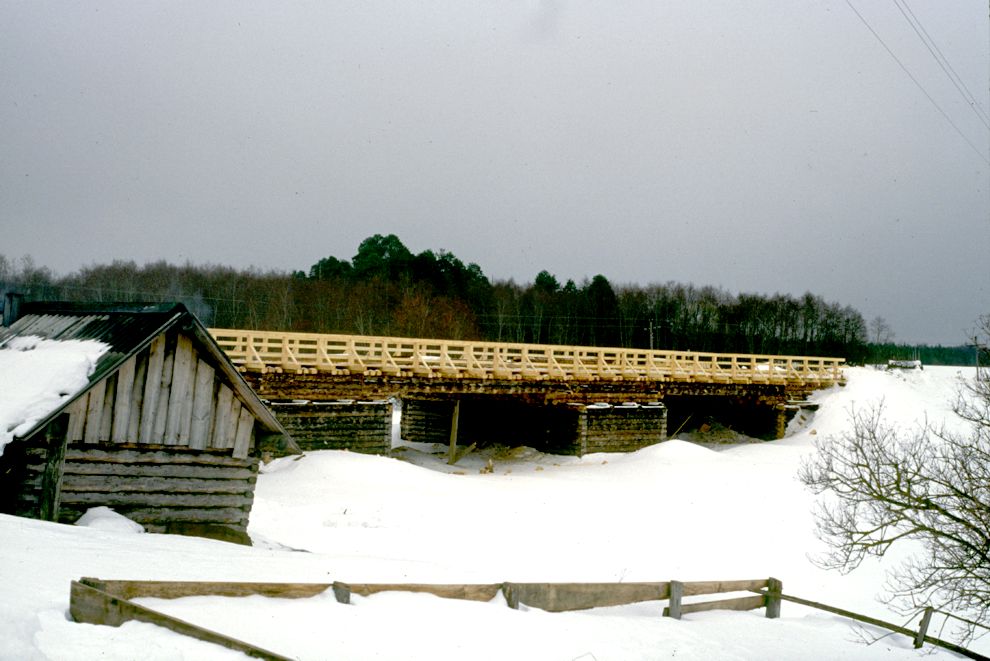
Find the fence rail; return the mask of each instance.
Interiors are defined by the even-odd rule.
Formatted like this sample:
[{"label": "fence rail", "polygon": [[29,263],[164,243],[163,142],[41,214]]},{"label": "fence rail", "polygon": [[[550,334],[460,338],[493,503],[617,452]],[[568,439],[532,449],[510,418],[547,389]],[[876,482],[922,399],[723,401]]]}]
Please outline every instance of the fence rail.
[{"label": "fence rail", "polygon": [[842,358],[737,354],[444,340],[258,331],[227,329],[209,329],[218,344],[236,365],[246,370],[376,376],[383,375],[431,378],[582,381],[647,381],[793,385],[821,387],[844,382]]}]

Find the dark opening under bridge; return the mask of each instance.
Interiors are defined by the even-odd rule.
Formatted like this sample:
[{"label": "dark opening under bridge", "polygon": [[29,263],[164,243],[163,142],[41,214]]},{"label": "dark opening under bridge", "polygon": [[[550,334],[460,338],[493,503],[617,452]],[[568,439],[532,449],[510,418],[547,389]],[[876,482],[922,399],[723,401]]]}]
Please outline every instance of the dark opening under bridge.
[{"label": "dark opening under bridge", "polygon": [[[305,446],[307,433],[325,440],[309,447],[348,446],[327,440],[337,430],[342,437],[367,429],[356,422],[361,410],[328,407],[330,402],[399,399],[403,402],[402,433],[407,440],[454,443],[459,435],[467,442],[529,445],[548,451],[580,454],[601,450],[630,450],[665,439],[668,426],[699,425],[711,418],[753,436],[781,436],[786,417],[811,391],[843,382],[843,358],[737,354],[298,333],[219,329],[211,329],[212,335],[261,396],[274,402],[276,413]],[[326,422],[334,417],[349,420],[342,426]],[[377,435],[388,425],[372,425]]]}]

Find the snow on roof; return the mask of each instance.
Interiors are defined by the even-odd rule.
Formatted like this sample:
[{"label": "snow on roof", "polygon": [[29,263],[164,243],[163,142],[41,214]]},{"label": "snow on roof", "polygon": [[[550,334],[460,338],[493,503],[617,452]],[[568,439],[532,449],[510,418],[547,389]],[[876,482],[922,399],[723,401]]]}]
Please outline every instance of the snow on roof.
[{"label": "snow on roof", "polygon": [[10,338],[0,345],[0,455],[9,442],[29,431],[33,425],[54,411],[83,389],[89,385],[88,377],[94,371],[97,359],[109,349],[108,344],[95,340],[53,340],[32,336]]}]

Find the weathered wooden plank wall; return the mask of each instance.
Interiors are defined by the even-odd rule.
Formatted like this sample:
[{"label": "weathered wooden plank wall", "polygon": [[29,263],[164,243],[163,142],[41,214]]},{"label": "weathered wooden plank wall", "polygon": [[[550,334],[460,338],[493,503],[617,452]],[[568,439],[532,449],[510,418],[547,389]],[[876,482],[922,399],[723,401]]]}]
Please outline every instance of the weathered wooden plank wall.
[{"label": "weathered wooden plank wall", "polygon": [[230,449],[239,458],[246,458],[254,442],[254,418],[219,378],[215,370],[199,356],[190,338],[180,333],[162,334],[146,349],[131,357],[120,369],[92,387],[86,396],[80,398],[70,407],[69,442],[164,445],[205,449]]}]

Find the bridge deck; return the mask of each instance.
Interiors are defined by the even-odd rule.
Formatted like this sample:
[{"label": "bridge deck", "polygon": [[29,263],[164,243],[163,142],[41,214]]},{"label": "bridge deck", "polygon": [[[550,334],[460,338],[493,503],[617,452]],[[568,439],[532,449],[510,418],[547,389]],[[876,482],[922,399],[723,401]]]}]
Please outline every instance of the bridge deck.
[{"label": "bridge deck", "polygon": [[480,380],[561,381],[589,382],[602,381],[648,381],[661,383],[768,384],[816,388],[844,382],[842,358],[736,354],[486,342],[216,329],[209,330],[233,362],[244,370],[330,374],[343,376],[358,375]]}]

